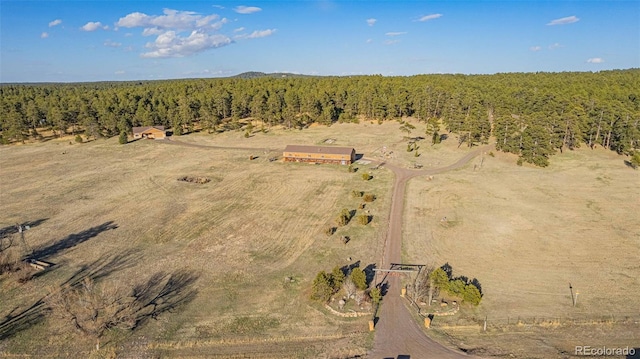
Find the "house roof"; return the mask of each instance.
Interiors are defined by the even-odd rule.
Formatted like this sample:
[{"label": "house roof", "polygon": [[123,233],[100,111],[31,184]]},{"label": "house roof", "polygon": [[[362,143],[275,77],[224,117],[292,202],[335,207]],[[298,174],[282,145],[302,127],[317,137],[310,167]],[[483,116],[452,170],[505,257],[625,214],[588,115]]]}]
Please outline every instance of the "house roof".
[{"label": "house roof", "polygon": [[318,146],[296,145],[287,145],[284,152],[297,152],[301,153],[322,154],[336,154],[351,155],[352,152],[355,151],[353,147],[344,147],[322,146]]},{"label": "house roof", "polygon": [[133,127],[132,130],[134,134],[137,133],[142,133],[152,129],[163,131],[165,130],[164,127],[165,126],[143,126],[141,127]]}]

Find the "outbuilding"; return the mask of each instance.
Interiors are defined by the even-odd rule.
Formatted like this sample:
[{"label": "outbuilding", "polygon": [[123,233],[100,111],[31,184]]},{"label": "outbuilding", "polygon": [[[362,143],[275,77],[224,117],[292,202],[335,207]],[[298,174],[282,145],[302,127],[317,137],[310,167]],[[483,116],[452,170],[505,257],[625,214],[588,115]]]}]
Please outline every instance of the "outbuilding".
[{"label": "outbuilding", "polygon": [[166,136],[166,132],[163,126],[145,126],[141,127],[133,127],[133,135],[134,139],[148,138],[151,139],[164,139]]},{"label": "outbuilding", "polygon": [[299,162],[322,163],[329,163],[347,165],[352,164],[355,160],[355,149],[350,147],[317,146],[297,145],[287,145],[283,153],[283,158],[285,162]]}]

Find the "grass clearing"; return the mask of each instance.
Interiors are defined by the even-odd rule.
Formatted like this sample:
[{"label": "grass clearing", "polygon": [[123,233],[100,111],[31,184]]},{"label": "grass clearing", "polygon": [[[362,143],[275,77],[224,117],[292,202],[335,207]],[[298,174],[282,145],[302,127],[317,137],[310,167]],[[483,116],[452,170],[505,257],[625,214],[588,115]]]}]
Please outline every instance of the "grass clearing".
[{"label": "grass clearing", "polygon": [[[575,345],[639,346],[640,332],[638,309],[640,290],[637,274],[640,269],[640,225],[637,214],[640,210],[639,174],[623,165],[622,158],[608,151],[580,149],[555,156],[548,168],[517,167],[513,156],[501,153],[485,158],[481,169],[475,171],[472,165],[461,170],[438,175],[432,182],[418,177],[408,183],[404,229],[404,255],[407,261],[441,265],[449,262],[455,274],[479,279],[484,297],[479,307],[461,311],[460,315],[434,320],[434,326],[448,335],[453,344],[485,354],[545,357],[573,352]],[[577,307],[573,306],[569,283],[578,294]],[[490,328],[486,334],[481,331],[485,315]],[[603,317],[615,318],[609,324],[601,326]]]},{"label": "grass clearing", "polygon": [[[261,346],[250,341],[259,338],[281,343],[294,354],[306,347],[295,338],[314,338],[313,350],[320,354],[335,350],[323,341],[345,340],[352,352],[363,352],[368,336],[366,319],[350,320],[327,315],[323,308],[308,301],[310,283],[317,272],[360,259],[363,264],[375,263],[380,257],[388,213],[392,174],[383,169],[373,171],[375,178],[366,182],[343,166],[272,162],[260,152],[258,159],[248,160],[248,151],[168,145],[159,141],[137,141],[121,146],[116,138],[71,145],[64,139],[19,146],[0,147],[1,228],[20,222],[43,220],[25,232],[27,244],[55,267],[21,287],[9,280],[2,280],[0,319],[25,310],[48,294],[46,289],[85,275],[127,286],[144,281],[159,273],[169,276],[179,272],[190,273],[198,278],[188,289],[197,293],[192,300],[176,304],[176,309],[145,322],[140,329],[126,335],[108,333],[104,350],[116,348],[119,353],[162,352],[164,357],[198,355],[199,340],[214,340],[203,346],[216,353],[215,340],[236,341],[235,351],[242,354],[244,343],[259,356]],[[337,145],[354,146],[361,154],[373,142],[381,143],[388,134],[383,125],[377,134],[364,133],[362,125],[346,124],[300,131],[274,130],[245,139],[240,132],[217,135],[193,134],[178,139],[193,144],[283,148],[288,143],[318,143],[329,136],[339,139]],[[91,340],[74,333],[42,312],[35,319],[7,329],[0,348],[0,353],[43,355],[62,352],[87,354],[93,346]],[[344,206],[355,210],[360,202],[349,195],[355,189],[373,193],[379,198],[366,206],[374,220],[365,227],[352,222],[330,237],[323,232]],[[185,176],[210,178],[210,182],[201,184],[178,181]],[[340,234],[352,237],[347,246],[340,241]],[[286,276],[295,278],[294,283],[285,283]],[[161,343],[174,343],[160,350]],[[357,165],[364,171],[370,166]]]}]

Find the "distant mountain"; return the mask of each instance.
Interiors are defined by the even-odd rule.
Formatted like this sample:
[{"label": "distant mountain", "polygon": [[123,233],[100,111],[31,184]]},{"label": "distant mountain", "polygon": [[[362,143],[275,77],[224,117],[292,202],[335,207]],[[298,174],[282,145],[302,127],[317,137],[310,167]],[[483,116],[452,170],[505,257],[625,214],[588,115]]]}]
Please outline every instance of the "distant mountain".
[{"label": "distant mountain", "polygon": [[309,75],[296,74],[290,73],[266,73],[262,72],[250,71],[251,72],[246,72],[230,77],[233,78],[237,78],[248,79],[266,77],[278,78],[291,77],[313,77]]}]

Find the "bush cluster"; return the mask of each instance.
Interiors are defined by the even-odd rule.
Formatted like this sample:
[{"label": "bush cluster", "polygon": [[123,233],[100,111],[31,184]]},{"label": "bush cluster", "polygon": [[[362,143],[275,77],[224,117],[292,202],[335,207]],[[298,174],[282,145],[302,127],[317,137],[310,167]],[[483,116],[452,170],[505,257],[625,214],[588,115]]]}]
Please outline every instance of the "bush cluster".
[{"label": "bush cluster", "polygon": [[474,305],[478,305],[482,299],[482,295],[477,286],[460,278],[450,278],[448,274],[441,268],[436,268],[430,275],[431,281],[436,288],[446,291],[450,295],[458,297],[464,302]]}]

